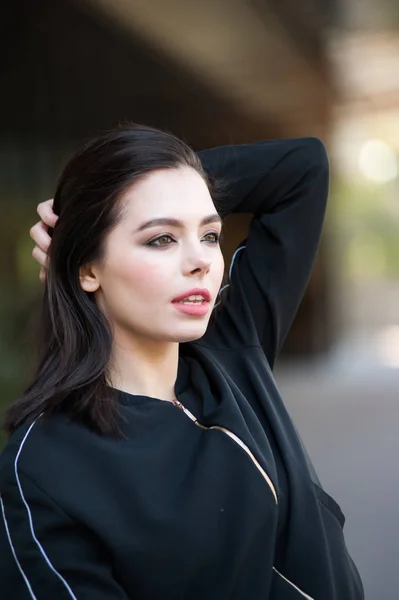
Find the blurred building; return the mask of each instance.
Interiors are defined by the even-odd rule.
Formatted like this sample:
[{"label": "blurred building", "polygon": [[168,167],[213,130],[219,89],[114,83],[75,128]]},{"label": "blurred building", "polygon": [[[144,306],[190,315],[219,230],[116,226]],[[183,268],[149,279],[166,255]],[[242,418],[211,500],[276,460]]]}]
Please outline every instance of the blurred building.
[{"label": "blurred building", "polygon": [[342,27],[330,34],[329,53],[339,91],[334,113],[330,153],[335,169],[335,193],[332,201],[336,209],[335,233],[340,242],[335,245],[341,249],[341,294],[337,310],[341,310],[346,331],[370,337],[374,335],[376,345],[382,345],[381,339],[388,340],[380,353],[387,365],[399,366],[399,168],[399,3],[391,0],[361,2],[352,0],[344,4]]}]

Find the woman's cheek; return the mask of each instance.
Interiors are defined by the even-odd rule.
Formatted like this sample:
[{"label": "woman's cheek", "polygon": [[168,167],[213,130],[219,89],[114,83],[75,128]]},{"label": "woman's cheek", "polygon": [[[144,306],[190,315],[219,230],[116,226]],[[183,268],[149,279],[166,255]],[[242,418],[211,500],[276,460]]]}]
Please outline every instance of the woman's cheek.
[{"label": "woman's cheek", "polygon": [[164,292],[170,290],[171,288],[170,278],[165,270],[160,268],[159,265],[154,265],[142,262],[135,265],[130,272],[129,278],[133,283],[136,290],[141,294],[156,294],[159,296]]}]

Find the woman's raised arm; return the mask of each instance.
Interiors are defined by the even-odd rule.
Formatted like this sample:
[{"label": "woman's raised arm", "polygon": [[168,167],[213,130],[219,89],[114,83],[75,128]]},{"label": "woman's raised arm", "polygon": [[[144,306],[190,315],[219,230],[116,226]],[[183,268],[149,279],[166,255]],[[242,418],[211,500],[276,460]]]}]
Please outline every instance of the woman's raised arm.
[{"label": "woman's raised arm", "polygon": [[231,213],[252,213],[253,217],[247,239],[240,244],[234,255],[230,269],[230,284],[224,304],[214,323],[210,324],[206,337],[214,343],[218,341],[226,345],[248,345],[261,344],[269,362],[272,366],[291,325],[309,280],[319,243],[324,219],[329,183],[329,166],[324,144],[316,138],[299,138],[284,140],[274,140],[238,146],[227,146],[200,152],[200,157],[206,171],[217,178],[221,178],[228,184],[228,190],[221,202],[221,212],[225,215]]}]

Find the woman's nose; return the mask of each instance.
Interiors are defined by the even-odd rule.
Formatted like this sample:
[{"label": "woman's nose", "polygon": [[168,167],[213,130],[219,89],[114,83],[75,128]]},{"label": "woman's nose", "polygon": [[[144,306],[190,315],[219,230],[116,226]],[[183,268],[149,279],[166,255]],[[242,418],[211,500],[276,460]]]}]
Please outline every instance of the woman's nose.
[{"label": "woman's nose", "polygon": [[206,257],[202,257],[198,259],[198,264],[194,271],[196,270],[200,270],[206,272],[208,272],[210,268],[212,261],[212,260]]},{"label": "woman's nose", "polygon": [[190,273],[201,272],[207,273],[211,267],[212,259],[208,256],[202,252],[198,252],[198,253],[191,256],[189,260],[186,261],[186,268]]}]

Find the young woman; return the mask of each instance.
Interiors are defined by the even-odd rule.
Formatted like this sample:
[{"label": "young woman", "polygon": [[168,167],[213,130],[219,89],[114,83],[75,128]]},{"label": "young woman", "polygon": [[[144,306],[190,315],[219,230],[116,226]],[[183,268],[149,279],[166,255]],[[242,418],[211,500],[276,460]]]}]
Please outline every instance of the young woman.
[{"label": "young woman", "polygon": [[[42,357],[32,384],[9,410],[4,421],[10,437],[0,459],[0,588],[5,599],[166,600],[357,600],[363,598],[362,582],[346,549],[342,528],[345,520],[337,503],[320,486],[276,387],[271,368],[289,329],[311,272],[323,221],[328,190],[328,164],[323,144],[312,137],[213,149],[198,155],[170,134],[138,126],[115,131],[94,140],[71,160],[61,177],[54,199],[54,215],[60,215],[52,232],[44,296]],[[224,267],[219,243],[222,217],[229,213],[253,213],[248,238],[238,247],[229,270],[228,283],[221,285]],[[49,240],[45,225],[53,226],[56,219],[48,204],[38,206],[44,221],[32,228],[31,234],[37,245],[34,255],[44,266]],[[223,197],[214,197],[211,182],[221,178],[227,186]]]}]

